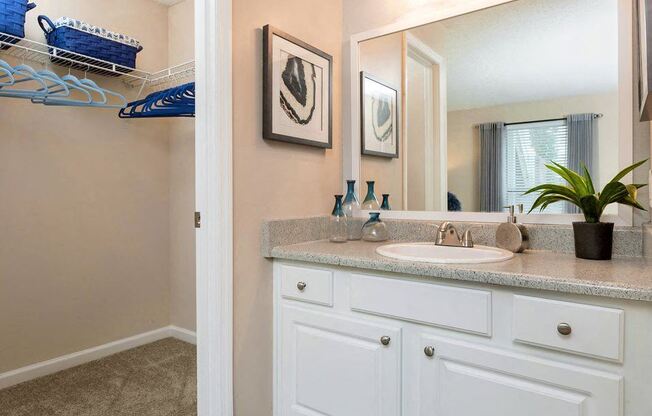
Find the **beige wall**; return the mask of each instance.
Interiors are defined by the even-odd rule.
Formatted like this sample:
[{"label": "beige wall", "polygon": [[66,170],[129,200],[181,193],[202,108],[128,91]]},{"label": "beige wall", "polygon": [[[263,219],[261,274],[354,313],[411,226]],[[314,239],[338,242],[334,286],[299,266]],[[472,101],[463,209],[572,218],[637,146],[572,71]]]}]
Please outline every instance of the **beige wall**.
[{"label": "beige wall", "polygon": [[[190,118],[171,119],[169,132],[170,148],[169,168],[170,175],[170,323],[192,331],[196,330],[195,257],[195,230],[192,214],[195,210],[194,119]],[[169,36],[169,65],[174,66],[194,60],[194,0],[186,0],[169,8],[168,20]]]},{"label": "beige wall", "polygon": [[[234,162],[234,351],[235,413],[239,416],[270,416],[272,412],[272,262],[262,258],[260,252],[261,223],[264,219],[327,214],[332,210],[334,200],[332,195],[342,191],[341,164],[341,94],[342,4],[340,0],[326,2],[314,0],[241,0],[233,2],[233,64]],[[333,88],[333,150],[327,150],[266,140],[262,139],[262,27],[268,23],[332,55],[334,59]]]},{"label": "beige wall", "polygon": [[[388,83],[398,90],[400,95],[402,88],[403,58],[403,38],[401,33],[397,33],[362,42],[360,46],[360,69]],[[361,155],[361,174],[362,182],[372,180],[376,181],[375,191],[380,202],[382,193],[390,193],[390,202],[393,209],[402,209],[403,193],[403,154],[404,150],[402,129],[399,129],[399,158],[389,158],[365,155]],[[360,187],[361,199],[366,195],[367,187],[362,183]],[[402,102],[399,96],[399,107]]]},{"label": "beige wall", "polygon": [[[48,107],[3,97],[0,101],[0,289],[0,372],[16,368],[161,327],[169,324],[169,210],[169,147],[166,122],[118,119],[115,110],[63,107]],[[44,37],[34,21],[37,14],[45,14],[54,18],[70,15],[135,36],[143,42],[145,49],[139,56],[141,66],[149,69],[166,67],[167,61],[167,9],[149,0],[113,0],[109,8],[105,0],[41,0],[29,17],[28,36],[39,40]],[[120,81],[109,82],[105,78],[89,76],[105,86],[122,89]]]},{"label": "beige wall", "polygon": [[617,93],[586,96],[570,97],[553,100],[497,106],[475,109],[448,112],[448,191],[455,193],[461,201],[464,211],[479,211],[479,179],[478,175],[479,159],[479,142],[477,129],[473,127],[479,123],[496,121],[513,122],[557,118],[576,113],[601,113],[605,116],[598,120],[599,142],[597,148],[598,154],[594,164],[597,180],[603,187],[618,171],[618,103]]}]

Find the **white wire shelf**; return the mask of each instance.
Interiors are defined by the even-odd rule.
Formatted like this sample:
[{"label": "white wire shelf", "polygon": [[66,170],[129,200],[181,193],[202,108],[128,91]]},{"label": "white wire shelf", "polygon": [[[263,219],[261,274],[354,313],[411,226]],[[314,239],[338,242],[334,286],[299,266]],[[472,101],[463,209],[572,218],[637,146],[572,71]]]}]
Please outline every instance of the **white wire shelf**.
[{"label": "white wire shelf", "polygon": [[39,63],[45,66],[52,64],[67,67],[87,73],[122,79],[126,85],[133,88],[148,89],[172,84],[193,78],[195,71],[194,61],[189,62],[160,71],[154,73],[126,67],[80,54],[67,50],[50,46],[46,44],[27,39],[20,38],[0,32],[0,56],[4,55],[13,57],[20,61],[26,61]]},{"label": "white wire shelf", "polygon": [[[190,61],[153,73],[148,73],[148,78],[146,82],[148,88],[153,88],[163,86],[169,86],[173,84],[178,84],[184,81],[188,82],[194,78],[195,72],[195,61]],[[125,83],[133,87],[137,87],[143,85],[140,80],[132,78],[133,79],[125,79]]]}]

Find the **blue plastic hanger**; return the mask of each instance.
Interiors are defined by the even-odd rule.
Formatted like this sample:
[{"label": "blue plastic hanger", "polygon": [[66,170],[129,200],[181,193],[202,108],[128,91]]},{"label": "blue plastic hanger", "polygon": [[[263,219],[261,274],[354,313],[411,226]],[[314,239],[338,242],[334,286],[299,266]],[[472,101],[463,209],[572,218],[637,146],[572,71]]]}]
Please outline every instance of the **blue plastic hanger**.
[{"label": "blue plastic hanger", "polygon": [[0,86],[10,86],[14,84],[15,80],[13,76],[14,71],[13,67],[3,60],[0,59],[0,69],[4,74],[5,75],[0,75],[0,79],[6,79],[4,80],[2,85],[1,83]]},{"label": "blue plastic hanger", "polygon": [[[47,96],[42,100],[32,100],[35,102],[50,106],[76,106],[80,107],[89,106],[89,104],[93,102],[93,97],[89,91],[91,88],[82,84],[78,78],[70,74],[61,77],[61,79],[69,89],[80,92],[84,98],[80,99],[54,96]],[[59,93],[59,90],[54,91]]]},{"label": "blue plastic hanger", "polygon": [[119,118],[144,118],[167,117],[194,117],[195,113],[195,96],[194,83],[190,83],[184,85],[153,93],[147,96],[146,98],[129,103],[128,107],[119,112]]},{"label": "blue plastic hanger", "polygon": [[12,74],[8,69],[1,67],[0,68],[0,87],[6,86],[10,86],[14,85],[15,81],[15,79]]},{"label": "blue plastic hanger", "polygon": [[49,90],[47,84],[40,75],[32,68],[26,65],[19,65],[11,69],[11,70],[14,81],[11,86],[12,87],[20,83],[31,82],[36,82],[40,88],[36,89],[26,89],[14,88],[0,87],[0,97],[4,97],[28,99],[47,96]]},{"label": "blue plastic hanger", "polygon": [[[126,99],[123,95],[113,91],[103,88],[99,86],[93,81],[87,78],[83,78],[85,79],[80,80],[81,83],[94,89],[98,91],[102,97],[102,102],[94,102],[88,105],[90,106],[104,108],[116,108],[121,109],[126,107],[128,103]],[[117,98],[119,104],[109,104],[107,96]]]},{"label": "blue plastic hanger", "polygon": [[0,87],[5,86],[9,86],[14,85],[15,81],[13,75],[14,69],[8,63],[0,59]]},{"label": "blue plastic hanger", "polygon": [[48,81],[52,84],[47,86],[48,90],[48,96],[64,97],[68,97],[70,94],[70,90],[65,82],[58,75],[51,71],[47,70],[37,71],[37,74],[42,77],[44,81]]}]

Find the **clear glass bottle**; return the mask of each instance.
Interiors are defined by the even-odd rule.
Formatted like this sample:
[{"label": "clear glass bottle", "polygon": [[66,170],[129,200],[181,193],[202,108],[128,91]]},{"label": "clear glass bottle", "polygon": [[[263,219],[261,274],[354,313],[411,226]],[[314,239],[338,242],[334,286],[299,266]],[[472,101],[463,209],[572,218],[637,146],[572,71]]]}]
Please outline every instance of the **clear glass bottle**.
[{"label": "clear glass bottle", "polygon": [[343,206],[343,210],[347,219],[347,236],[348,240],[359,240],[361,237],[361,227],[358,221],[354,220],[353,215],[356,209],[360,209],[360,204],[355,192],[355,180],[347,180],[347,193],[344,199]]},{"label": "clear glass bottle", "polygon": [[346,242],[348,238],[347,235],[347,219],[345,214],[343,210],[342,201],[343,195],[335,195],[335,200],[336,200],[334,208],[332,212],[329,225],[330,241],[339,243],[342,242]]},{"label": "clear glass bottle", "polygon": [[364,225],[362,229],[362,240],[372,242],[377,242],[386,241],[389,237],[387,228],[385,223],[380,220],[380,212],[370,212],[370,218]]},{"label": "clear glass bottle", "polygon": [[388,210],[388,211],[392,209],[389,203],[389,198],[390,194],[382,194],[382,203],[380,207],[381,210]]},{"label": "clear glass bottle", "polygon": [[362,209],[367,210],[379,210],[380,206],[379,202],[375,194],[375,181],[366,181],[368,187],[367,194],[362,204]]}]

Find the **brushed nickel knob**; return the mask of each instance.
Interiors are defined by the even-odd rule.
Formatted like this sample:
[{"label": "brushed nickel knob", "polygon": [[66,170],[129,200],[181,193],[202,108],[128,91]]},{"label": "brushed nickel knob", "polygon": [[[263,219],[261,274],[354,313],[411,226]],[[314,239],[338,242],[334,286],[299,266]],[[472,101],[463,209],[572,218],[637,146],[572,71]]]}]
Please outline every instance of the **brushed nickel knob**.
[{"label": "brushed nickel knob", "polygon": [[301,282],[301,281],[297,283],[297,288],[299,291],[303,291],[306,287],[308,285],[304,282]]},{"label": "brushed nickel knob", "polygon": [[562,335],[567,336],[571,334],[572,330],[571,326],[567,323],[560,323],[559,325],[558,323],[557,329],[558,333]]},{"label": "brushed nickel knob", "polygon": [[433,357],[435,354],[435,348],[432,346],[427,346],[424,348],[424,352],[427,357]]},{"label": "brushed nickel knob", "polygon": [[385,346],[389,345],[391,340],[392,339],[388,336],[382,336],[380,339],[381,344]]}]

